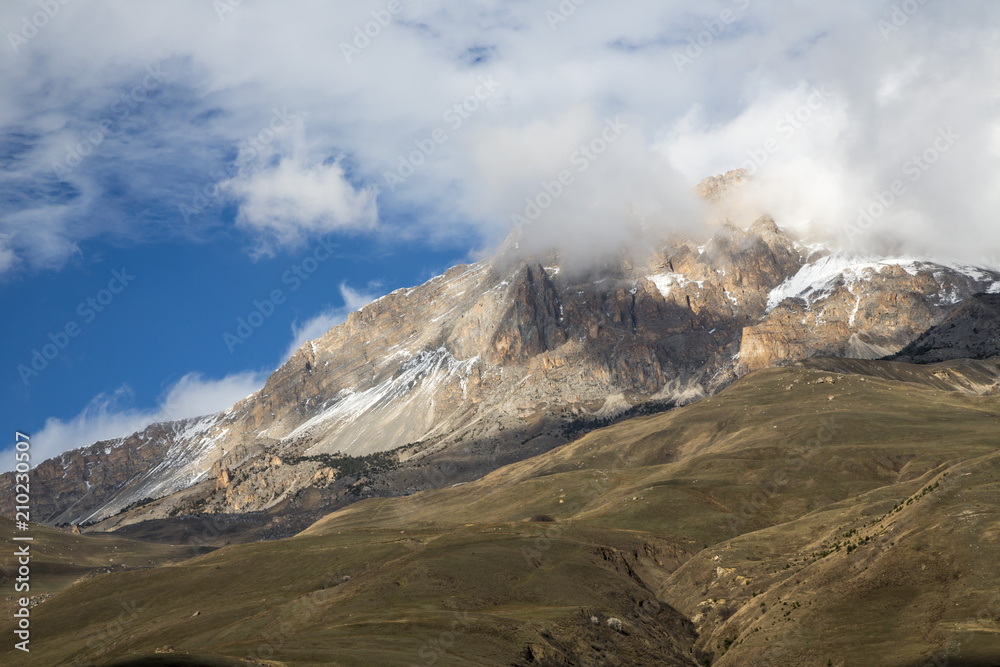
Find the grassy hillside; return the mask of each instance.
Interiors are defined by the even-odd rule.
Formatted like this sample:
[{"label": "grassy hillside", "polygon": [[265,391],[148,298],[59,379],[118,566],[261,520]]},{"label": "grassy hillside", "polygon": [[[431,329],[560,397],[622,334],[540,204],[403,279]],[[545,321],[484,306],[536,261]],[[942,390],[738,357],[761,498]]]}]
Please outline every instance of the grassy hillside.
[{"label": "grassy hillside", "polygon": [[[879,362],[852,362],[850,369],[819,361],[751,374],[719,395],[671,413],[631,419],[468,484],[400,499],[363,501],[327,517],[293,539],[224,548],[177,565],[101,576],[81,582],[32,610],[38,647],[17,664],[98,664],[158,657],[162,664],[201,664],[210,656],[270,665],[674,664],[919,665],[936,656],[953,665],[995,665],[1000,657],[1000,587],[997,583],[1000,471],[1000,398],[989,393],[991,370],[975,367],[911,367]],[[122,622],[124,607],[136,610]]]},{"label": "grassy hillside", "polygon": [[31,523],[27,531],[15,531],[13,520],[0,517],[0,532],[4,537],[4,553],[0,560],[0,602],[4,618],[15,607],[16,601],[7,599],[8,595],[14,597],[14,579],[18,565],[14,550],[26,542],[15,543],[11,538],[16,535],[31,536],[31,580],[28,595],[46,599],[82,579],[117,571],[155,567],[165,564],[179,562],[210,550],[186,546],[175,546],[127,539],[112,535],[83,536]]}]

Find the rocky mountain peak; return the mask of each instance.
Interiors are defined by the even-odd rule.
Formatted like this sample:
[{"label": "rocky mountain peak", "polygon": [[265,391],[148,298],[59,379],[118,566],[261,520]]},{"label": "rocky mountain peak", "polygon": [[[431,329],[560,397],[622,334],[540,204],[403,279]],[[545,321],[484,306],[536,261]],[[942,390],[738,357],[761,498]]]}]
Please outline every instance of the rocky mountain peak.
[{"label": "rocky mountain peak", "polygon": [[736,169],[704,179],[696,186],[696,194],[711,202],[718,201],[726,193],[738,187],[747,181],[750,177],[748,172],[744,169]]},{"label": "rocky mountain peak", "polygon": [[[728,222],[701,244],[678,236],[642,256],[623,256],[583,272],[563,269],[557,253],[531,257],[511,237],[494,258],[454,268],[418,287],[395,290],[360,309],[318,339],[306,343],[269,377],[263,389],[224,412],[135,434],[112,447],[95,446],[66,454],[38,466],[37,496],[55,522],[110,520],[111,524],[196,511],[227,513],[269,509],[290,504],[309,490],[331,504],[378,493],[391,495],[468,479],[565,442],[575,430],[633,409],[661,409],[711,395],[748,371],[818,355],[875,358],[896,352],[938,323],[964,298],[1000,285],[1000,275],[985,270],[907,259],[865,259],[800,244],[765,215],[744,227]],[[390,451],[402,467],[376,481],[340,475],[331,456],[369,456]],[[712,193],[739,183],[746,176],[731,172],[704,186]],[[414,472],[430,465],[446,471],[432,477]],[[141,502],[143,513],[120,512]]]},{"label": "rocky mountain peak", "polygon": [[925,332],[890,359],[909,363],[936,363],[960,358],[985,359],[1000,356],[1000,293],[981,293],[972,296],[952,312],[940,323]]}]

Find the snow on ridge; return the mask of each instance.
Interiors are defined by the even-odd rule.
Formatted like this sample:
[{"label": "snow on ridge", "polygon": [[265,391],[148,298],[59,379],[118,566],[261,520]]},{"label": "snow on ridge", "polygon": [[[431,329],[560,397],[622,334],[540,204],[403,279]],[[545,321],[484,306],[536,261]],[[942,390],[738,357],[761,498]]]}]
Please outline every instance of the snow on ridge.
[{"label": "snow on ridge", "polygon": [[819,253],[824,253],[831,254],[831,248],[822,242],[811,242],[793,241],[793,248],[807,258]]},{"label": "snow on ridge", "polygon": [[216,443],[229,432],[229,428],[218,428],[229,410],[212,415],[175,422],[173,441],[161,459],[147,470],[136,475],[124,484],[131,487],[126,493],[116,495],[94,509],[86,516],[76,517],[75,521],[80,522],[112,516],[131,503],[147,497],[160,498],[189,487],[204,477],[209,469],[208,460],[216,449]]},{"label": "snow on ridge", "polygon": [[[947,270],[962,275],[976,282],[984,282],[1000,278],[998,274],[980,268],[962,264],[936,261],[924,258],[913,257],[879,258],[856,256],[835,253],[806,264],[795,274],[770,292],[767,305],[767,312],[771,311],[787,298],[803,298],[809,306],[832,293],[840,280],[853,292],[855,286],[870,278],[872,273],[880,273],[885,267],[898,266],[911,275],[916,276],[922,272],[933,271],[934,277],[940,284]],[[941,294],[941,305],[956,303],[962,299],[958,290],[954,287],[949,291]]]},{"label": "snow on ridge", "polygon": [[664,273],[646,276],[653,283],[664,298],[668,298],[672,288],[675,286],[683,288],[691,284],[696,284],[700,290],[703,286],[705,281],[692,281],[682,274],[673,272]]},{"label": "snow on ridge", "polygon": [[938,262],[937,264],[943,268],[948,269],[972,279],[974,281],[983,283],[1000,281],[1000,273],[994,270],[988,268],[973,266],[965,264],[949,262]]},{"label": "snow on ridge", "polygon": [[408,360],[400,366],[395,376],[362,391],[350,389],[342,390],[343,397],[294,429],[283,438],[287,440],[300,436],[320,425],[347,424],[355,421],[370,411],[391,404],[415,390],[433,394],[436,388],[453,376],[458,376],[461,382],[479,360],[479,356],[460,361],[443,347],[433,350],[426,350],[410,356]]},{"label": "snow on ridge", "polygon": [[869,272],[880,273],[885,267],[898,266],[911,275],[917,275],[924,261],[909,257],[885,259],[879,259],[832,254],[806,264],[796,273],[770,292],[767,305],[767,312],[771,311],[787,298],[802,298],[809,304],[831,294],[840,279],[844,281],[849,289],[865,280]]}]

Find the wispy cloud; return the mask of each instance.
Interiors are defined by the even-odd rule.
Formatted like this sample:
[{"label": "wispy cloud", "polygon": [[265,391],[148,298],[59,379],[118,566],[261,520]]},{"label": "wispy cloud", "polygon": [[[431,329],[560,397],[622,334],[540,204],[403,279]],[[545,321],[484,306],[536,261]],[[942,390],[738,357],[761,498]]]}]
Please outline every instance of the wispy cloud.
[{"label": "wispy cloud", "polygon": [[[42,429],[32,435],[32,459],[37,462],[57,456],[63,452],[92,444],[99,441],[127,436],[154,423],[212,414],[229,407],[263,386],[266,376],[258,373],[245,372],[214,380],[195,373],[187,374],[165,391],[157,407],[152,409],[140,409],[133,406],[134,396],[132,390],[126,385],[94,397],[80,413],[68,420],[49,418]],[[13,461],[13,457],[4,457],[6,469],[11,467],[7,460]]]},{"label": "wispy cloud", "polygon": [[[218,379],[207,378],[196,372],[186,374],[164,391],[156,407],[147,409],[135,407],[133,390],[127,385],[97,395],[76,415],[70,419],[48,418],[42,429],[32,435],[32,455],[35,462],[57,456],[63,452],[92,444],[99,441],[127,436],[155,423],[207,415],[230,407],[262,387],[267,379],[267,372],[244,371]],[[346,320],[348,315],[376,299],[378,284],[369,284],[365,290],[357,290],[342,282],[339,287],[342,304],[328,309],[292,326],[292,340],[281,360],[282,364],[307,341],[318,339],[330,329]]]},{"label": "wispy cloud", "polygon": [[[739,166],[786,112],[794,112],[801,89],[827,85],[837,100],[760,169],[764,203],[817,226],[840,230],[939,129],[951,127],[962,137],[868,238],[956,255],[965,248],[1000,245],[995,213],[1000,203],[1000,47],[993,27],[1000,22],[1000,4],[979,2],[958,8],[930,2],[893,24],[893,3],[853,0],[837,3],[794,2],[795,10],[775,3],[713,0],[693,5],[637,0],[616,4],[586,3],[558,22],[557,40],[547,10],[531,3],[441,1],[406,4],[362,53],[347,61],[341,49],[385,2],[331,3],[242,3],[221,22],[209,3],[181,0],[168,3],[68,3],[32,38],[0,61],[0,186],[11,194],[0,200],[1,266],[57,267],[95,238],[140,239],[155,235],[195,235],[232,220],[222,205],[186,225],[176,206],[221,181],[238,205],[238,224],[254,253],[278,252],[312,235],[347,230],[401,239],[504,238],[511,216],[567,156],[567,145],[591,140],[592,125],[620,115],[631,127],[616,157],[596,164],[579,189],[546,216],[556,237],[595,240],[594,247],[607,247],[610,229],[628,226],[632,209],[671,209],[678,191],[710,173]],[[291,108],[303,119],[298,143],[276,142],[251,163],[241,156],[241,143],[260,132],[274,108]],[[461,132],[450,132],[446,113],[469,98],[483,75],[504,83],[488,106],[466,117]],[[395,191],[374,190],[438,128],[449,136]],[[101,119],[113,112],[124,94],[130,114],[97,143]],[[52,167],[83,143],[92,154],[62,177]],[[0,5],[0,25],[20,26],[24,4]],[[150,67],[162,63],[163,83],[135,95]],[[695,49],[698,57],[679,71],[672,55]]]},{"label": "wispy cloud", "polygon": [[[276,248],[298,248],[309,239],[339,231],[371,230],[377,222],[378,214],[376,201],[377,191],[374,187],[356,188],[346,179],[341,161],[309,161],[296,154],[288,156],[273,155],[274,165],[269,167],[244,166],[236,176],[220,184],[220,189],[237,200],[239,207],[237,225],[250,230],[257,238],[256,254],[273,255]],[[267,156],[257,159],[258,164],[268,164]]]}]

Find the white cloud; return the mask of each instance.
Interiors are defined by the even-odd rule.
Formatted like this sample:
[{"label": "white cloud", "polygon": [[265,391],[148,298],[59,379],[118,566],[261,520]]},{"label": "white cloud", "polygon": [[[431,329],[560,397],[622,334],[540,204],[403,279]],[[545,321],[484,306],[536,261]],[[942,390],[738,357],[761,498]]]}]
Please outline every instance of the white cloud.
[{"label": "white cloud", "polygon": [[587,105],[548,120],[534,121],[522,126],[487,127],[471,134],[471,172],[475,185],[463,203],[467,210],[496,226],[498,233],[506,233],[516,222],[523,225],[524,241],[531,250],[559,249],[565,262],[580,263],[647,241],[649,234],[688,227],[701,220],[701,207],[682,174],[659,153],[651,149],[642,130],[628,115],[600,117]]},{"label": "white cloud", "polygon": [[332,328],[344,322],[351,313],[357,311],[378,297],[370,291],[375,285],[369,285],[369,291],[362,292],[349,287],[346,282],[342,282],[339,287],[342,299],[343,305],[325,310],[302,323],[294,322],[292,326],[293,339],[283,355],[281,363],[286,361],[303,345],[308,341],[317,339],[321,337]]},{"label": "white cloud", "polygon": [[[543,7],[535,3],[441,0],[409,4],[349,63],[340,50],[385,2],[242,3],[220,21],[210,3],[180,0],[168,3],[109,2],[98,12],[85,3],[69,3],[15,55],[0,61],[0,157],[11,166],[0,174],[2,186],[24,194],[0,204],[0,232],[10,234],[9,249],[33,266],[56,266],[89,239],[110,234],[127,238],[157,233],[193,234],[224,219],[217,201],[191,225],[164,211],[221,181],[240,204],[239,225],[257,241],[256,252],[272,252],[329,231],[370,231],[395,239],[499,239],[506,235],[511,205],[533,194],[549,169],[566,159],[567,145],[588,140],[593,122],[620,115],[630,124],[627,150],[601,164],[551,218],[576,219],[574,238],[599,237],[620,225],[623,205],[637,202],[655,218],[663,208],[682,224],[686,213],[676,197],[677,175],[654,155],[670,134],[684,184],[732,167],[774,129],[774,115],[815,85],[836,90],[836,103],[763,169],[764,202],[797,221],[809,220],[837,233],[857,217],[857,208],[898,177],[903,163],[926,146],[940,127],[953,127],[963,138],[866,237],[944,253],[1000,245],[996,175],[1000,170],[993,125],[1000,109],[1000,48],[993,33],[1000,19],[998,3],[925,3],[896,30],[885,32],[879,22],[891,19],[892,1],[845,0],[841,3],[741,1],[584,3],[553,32]],[[119,96],[141,82],[146,66],[160,63],[169,75],[161,88],[135,107],[124,131],[107,138],[65,179],[53,179],[50,165],[95,128]],[[258,136],[274,109],[287,107],[303,119],[299,144],[275,141],[267,161],[234,164],[234,154],[248,137]],[[406,183],[389,193],[382,177],[438,128],[448,137]],[[444,114],[475,91],[480,76],[494,76],[503,92],[453,129]],[[673,59],[725,9],[737,17],[681,72]],[[123,187],[131,197],[150,197],[149,215],[129,215],[109,203]],[[0,25],[20,26],[25,4],[2,3]],[[235,164],[238,173],[222,179],[211,175]],[[34,223],[16,215],[37,210]]]},{"label": "white cloud", "polygon": [[[261,388],[267,379],[267,373],[246,371],[213,380],[195,372],[186,374],[164,392],[154,409],[133,408],[134,394],[127,384],[111,392],[99,394],[77,415],[67,420],[48,418],[42,429],[32,435],[32,458],[37,462],[57,456],[66,451],[90,445],[99,441],[127,436],[155,423],[208,415],[228,408]],[[345,321],[348,315],[369,303],[378,296],[372,292],[378,287],[371,283],[366,290],[355,290],[344,282],[338,287],[344,304],[320,313],[302,323],[294,323],[292,327],[293,340],[282,358],[282,364],[306,341],[319,338],[331,328]],[[12,468],[8,461],[3,470]]]},{"label": "white cloud", "polygon": [[182,418],[207,415],[226,409],[255,392],[262,387],[266,379],[266,374],[246,371],[226,376],[218,380],[206,379],[199,373],[189,373],[176,382],[167,392],[157,413],[157,418],[173,420]]},{"label": "white cloud", "polygon": [[[110,393],[103,393],[93,398],[83,411],[68,421],[49,417],[41,430],[32,435],[32,459],[37,462],[57,456],[63,452],[92,444],[99,441],[126,436],[141,430],[154,423],[212,414],[229,407],[251,394],[262,386],[267,377],[257,373],[245,372],[214,380],[205,378],[197,373],[188,373],[168,389],[155,409],[145,410],[132,407],[133,391],[127,386],[123,386]],[[11,466],[5,462],[6,470]]]},{"label": "white cloud", "polygon": [[763,91],[738,115],[724,123],[712,122],[702,107],[695,107],[664,132],[658,147],[691,183],[706,174],[715,174],[734,168],[743,168],[751,174],[752,181],[740,190],[739,196],[718,213],[718,217],[746,223],[766,211],[786,226],[804,233],[824,233],[838,222],[851,218],[854,200],[845,195],[858,186],[864,193],[863,176],[851,165],[847,149],[853,127],[846,101],[840,91],[828,86],[813,86],[803,82],[792,88]]},{"label": "white cloud", "polygon": [[257,237],[258,243],[256,250],[257,254],[273,254],[275,247],[295,248],[311,238],[339,231],[371,230],[378,221],[377,187],[356,188],[348,181],[341,159],[321,161],[307,158],[302,138],[296,137],[290,150],[286,151],[280,140],[266,146],[251,147],[238,161],[239,171],[234,177],[219,184],[219,190],[240,202],[237,225],[249,230]]}]

